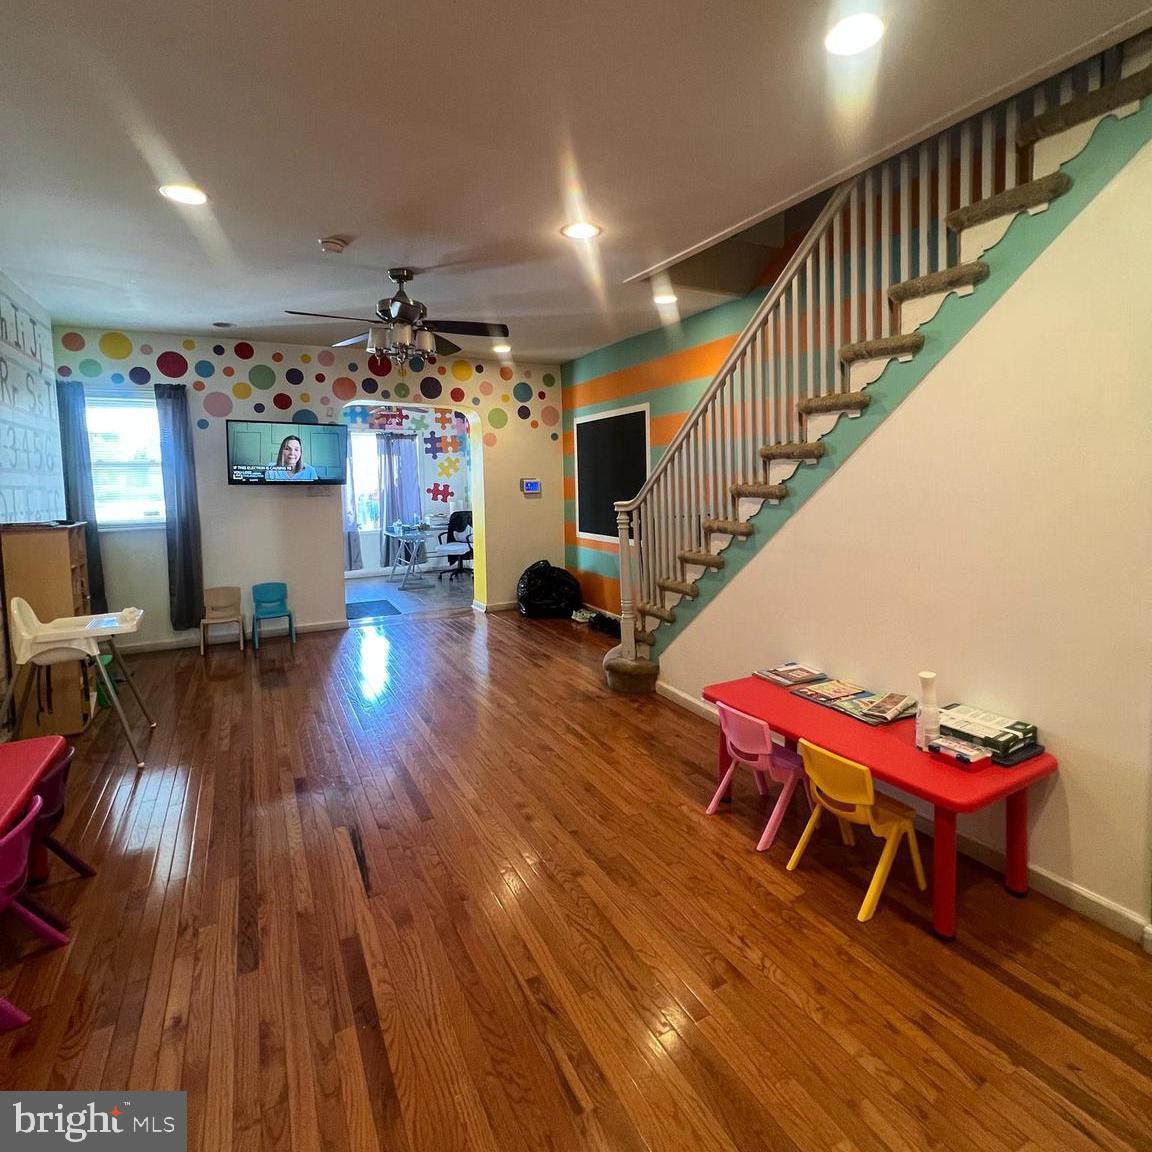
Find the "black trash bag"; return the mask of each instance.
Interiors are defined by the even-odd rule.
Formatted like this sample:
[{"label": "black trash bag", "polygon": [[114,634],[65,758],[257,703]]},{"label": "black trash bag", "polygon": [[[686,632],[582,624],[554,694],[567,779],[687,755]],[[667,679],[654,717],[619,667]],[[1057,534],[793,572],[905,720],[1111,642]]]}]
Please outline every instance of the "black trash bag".
[{"label": "black trash bag", "polygon": [[568,617],[583,601],[578,580],[564,569],[553,566],[544,559],[533,564],[524,571],[517,584],[517,601],[520,614],[526,617]]}]

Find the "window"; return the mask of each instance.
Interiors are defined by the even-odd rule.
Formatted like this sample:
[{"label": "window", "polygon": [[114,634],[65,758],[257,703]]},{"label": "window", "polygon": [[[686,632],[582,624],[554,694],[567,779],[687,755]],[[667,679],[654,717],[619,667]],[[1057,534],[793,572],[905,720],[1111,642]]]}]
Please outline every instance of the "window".
[{"label": "window", "polygon": [[120,526],[165,525],[165,510],[160,453],[160,433],[154,397],[148,392],[109,394],[93,390],[86,394],[86,415],[97,522],[100,527]]},{"label": "window", "polygon": [[355,494],[356,505],[355,514],[357,526],[362,531],[376,531],[381,527],[380,504],[380,479],[376,432],[365,433],[354,430],[349,437],[350,445],[352,482],[348,489]]}]

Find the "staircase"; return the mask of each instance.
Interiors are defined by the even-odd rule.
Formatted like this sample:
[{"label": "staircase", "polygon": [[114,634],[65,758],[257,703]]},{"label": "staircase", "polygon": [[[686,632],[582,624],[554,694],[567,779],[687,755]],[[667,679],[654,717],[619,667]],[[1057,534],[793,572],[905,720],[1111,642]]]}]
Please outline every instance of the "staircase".
[{"label": "staircase", "polygon": [[[1060,166],[1085,149],[1101,119],[1135,114],[1152,90],[1152,60],[1144,37],[1098,56],[930,139],[837,187],[637,496],[615,504],[619,535],[622,643],[604,659],[609,687],[631,692],[652,690],[659,669],[654,657],[704,596],[721,587],[729,556],[754,548],[788,517],[791,505],[825,479],[863,437],[836,431],[842,420],[879,422],[885,413],[870,413],[873,386],[893,361],[907,363],[924,353],[926,337],[919,329],[933,319],[949,297],[972,295],[993,273],[981,256],[1000,242],[1017,216],[1042,212],[1070,191],[1074,180]],[[933,347],[933,363],[947,349]]]}]

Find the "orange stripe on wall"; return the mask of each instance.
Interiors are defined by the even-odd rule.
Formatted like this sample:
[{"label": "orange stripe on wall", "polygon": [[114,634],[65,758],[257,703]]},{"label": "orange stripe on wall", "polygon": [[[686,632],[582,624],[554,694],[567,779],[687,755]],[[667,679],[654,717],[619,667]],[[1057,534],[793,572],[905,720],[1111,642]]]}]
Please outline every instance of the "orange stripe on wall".
[{"label": "orange stripe on wall", "polygon": [[574,573],[580,582],[582,595],[585,603],[594,608],[614,613],[620,613],[620,603],[619,580],[604,575],[576,570]]},{"label": "orange stripe on wall", "polygon": [[653,446],[666,447],[675,437],[686,420],[688,415],[687,411],[650,417],[651,442]]},{"label": "orange stripe on wall", "polygon": [[575,476],[565,476],[563,480],[563,498],[566,500],[574,500],[576,496]]},{"label": "orange stripe on wall", "polygon": [[578,537],[576,525],[571,522],[565,522],[565,544],[573,546],[610,553],[614,555],[618,554],[618,542],[610,542]]},{"label": "orange stripe on wall", "polygon": [[736,333],[703,344],[612,372],[566,389],[564,395],[565,408],[570,409],[607,401],[704,377],[711,378],[737,339]]}]

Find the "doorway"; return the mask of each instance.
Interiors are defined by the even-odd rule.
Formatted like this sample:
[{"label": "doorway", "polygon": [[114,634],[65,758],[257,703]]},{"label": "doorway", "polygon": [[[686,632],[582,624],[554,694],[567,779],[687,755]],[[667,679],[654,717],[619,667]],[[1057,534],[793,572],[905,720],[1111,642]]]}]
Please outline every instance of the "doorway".
[{"label": "doorway", "polygon": [[376,622],[399,616],[455,614],[470,611],[474,598],[473,581],[472,470],[468,416],[452,409],[380,404],[351,404],[345,410],[349,454],[344,513],[345,602],[349,623]]}]

